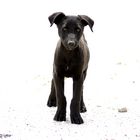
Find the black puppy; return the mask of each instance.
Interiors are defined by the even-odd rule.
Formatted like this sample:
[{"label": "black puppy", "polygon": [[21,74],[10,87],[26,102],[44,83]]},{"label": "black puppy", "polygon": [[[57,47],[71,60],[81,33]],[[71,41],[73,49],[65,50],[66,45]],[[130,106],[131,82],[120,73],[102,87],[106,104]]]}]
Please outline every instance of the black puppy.
[{"label": "black puppy", "polygon": [[51,92],[47,104],[49,107],[58,105],[57,106],[57,111],[54,117],[54,120],[59,121],[66,121],[66,99],[64,95],[64,77],[72,77],[73,79],[73,98],[71,101],[70,109],[71,111],[70,115],[72,123],[79,124],[83,123],[83,119],[81,117],[80,112],[86,112],[86,108],[83,99],[83,83],[85,79],[87,71],[89,58],[89,50],[87,46],[87,43],[83,34],[84,27],[88,24],[91,30],[91,32],[94,24],[93,20],[87,16],[83,15],[73,16],[67,16],[63,13],[61,12],[57,12],[48,17],[52,27],[53,23],[55,23],[56,24],[58,28],[58,32],[60,39],[57,45],[56,51],[55,52],[53,70],[53,76],[51,88]]}]

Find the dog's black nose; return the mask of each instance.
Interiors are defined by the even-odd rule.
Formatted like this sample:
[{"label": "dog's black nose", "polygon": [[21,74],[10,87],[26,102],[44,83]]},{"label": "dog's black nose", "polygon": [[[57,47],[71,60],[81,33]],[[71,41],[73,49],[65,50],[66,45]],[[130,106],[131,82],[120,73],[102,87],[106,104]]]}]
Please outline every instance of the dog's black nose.
[{"label": "dog's black nose", "polygon": [[68,45],[72,47],[75,46],[75,42],[73,41],[68,41]]}]

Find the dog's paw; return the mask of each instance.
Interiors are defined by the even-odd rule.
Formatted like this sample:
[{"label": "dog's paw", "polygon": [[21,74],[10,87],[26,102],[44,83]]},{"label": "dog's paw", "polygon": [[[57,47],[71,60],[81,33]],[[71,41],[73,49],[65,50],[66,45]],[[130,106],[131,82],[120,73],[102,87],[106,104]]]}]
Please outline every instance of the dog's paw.
[{"label": "dog's paw", "polygon": [[71,123],[76,124],[80,124],[84,123],[84,122],[81,116],[79,115],[81,114],[74,114],[76,115],[71,115]]},{"label": "dog's paw", "polygon": [[56,99],[49,99],[47,103],[47,106],[50,107],[56,107],[57,106],[56,103]]},{"label": "dog's paw", "polygon": [[84,105],[80,107],[80,112],[83,113],[87,111],[86,107],[84,106],[86,105]]},{"label": "dog's paw", "polygon": [[57,121],[66,121],[66,115],[65,111],[57,111],[54,117],[54,120]]}]

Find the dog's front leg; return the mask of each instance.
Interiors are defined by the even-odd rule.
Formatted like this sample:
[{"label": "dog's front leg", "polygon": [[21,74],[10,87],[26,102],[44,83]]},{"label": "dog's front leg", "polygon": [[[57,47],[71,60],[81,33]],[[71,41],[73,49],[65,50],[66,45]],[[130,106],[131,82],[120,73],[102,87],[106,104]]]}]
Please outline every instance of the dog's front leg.
[{"label": "dog's front leg", "polygon": [[57,76],[59,75],[54,74],[54,81],[56,93],[57,103],[57,111],[54,117],[54,120],[59,121],[66,121],[66,99],[64,95],[64,78]]},{"label": "dog's front leg", "polygon": [[47,105],[50,107],[54,106],[55,108],[56,106],[56,95],[54,83],[54,80],[52,78],[51,88],[51,92],[48,99]]},{"label": "dog's front leg", "polygon": [[80,114],[80,105],[82,90],[83,82],[83,78],[81,75],[81,77],[77,79],[73,78],[73,98],[71,102],[71,107],[70,105],[71,112],[70,117],[71,115],[71,122],[75,124],[82,124],[83,122],[83,120]]}]

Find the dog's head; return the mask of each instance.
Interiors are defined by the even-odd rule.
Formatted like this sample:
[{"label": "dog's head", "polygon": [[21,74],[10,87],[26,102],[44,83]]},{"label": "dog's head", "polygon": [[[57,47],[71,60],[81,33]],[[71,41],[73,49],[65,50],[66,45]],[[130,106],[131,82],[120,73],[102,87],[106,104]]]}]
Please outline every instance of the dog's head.
[{"label": "dog's head", "polygon": [[68,50],[73,50],[78,46],[79,42],[80,39],[83,33],[84,28],[86,25],[90,25],[89,26],[91,30],[92,31],[93,31],[92,28],[94,24],[94,21],[92,19],[85,15],[71,16],[67,16],[63,13],[61,12],[57,12],[49,16],[49,20],[51,24],[52,27],[53,23],[55,23],[56,24],[58,28],[58,32],[62,42],[63,46]]}]

